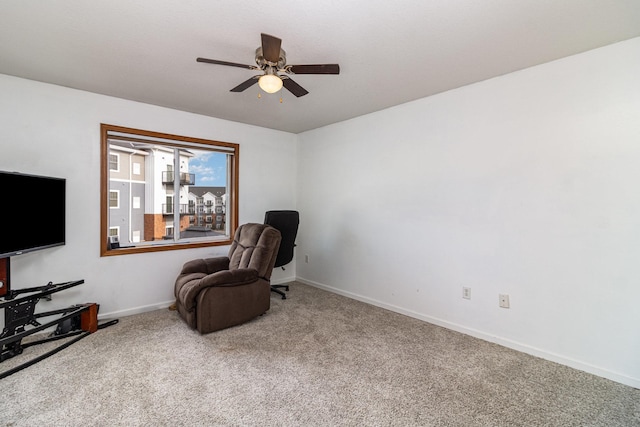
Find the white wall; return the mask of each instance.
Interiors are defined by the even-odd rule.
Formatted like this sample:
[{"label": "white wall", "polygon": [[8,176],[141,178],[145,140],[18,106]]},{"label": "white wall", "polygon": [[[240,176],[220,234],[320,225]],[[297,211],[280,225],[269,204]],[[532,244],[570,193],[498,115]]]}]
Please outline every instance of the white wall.
[{"label": "white wall", "polygon": [[[183,263],[194,258],[227,253],[228,247],[203,248],[101,258],[99,254],[100,182],[100,122],[160,132],[240,143],[240,180],[239,222],[262,222],[267,209],[295,209],[296,149],[296,135],[197,115],[7,76],[0,75],[0,169],[67,178],[67,242],[65,246],[11,257],[11,276],[14,289],[81,279],[85,279],[85,284],[56,294],[52,302],[40,301],[38,311],[82,303],[95,302],[99,304],[101,317],[119,316],[170,305],[173,300],[173,283]],[[285,272],[274,270],[274,283],[295,277],[295,264]],[[43,232],[33,226],[17,225],[14,231],[20,233]],[[23,210],[30,207],[16,207],[16,217]]]},{"label": "white wall", "polygon": [[[297,244],[297,275],[300,280],[482,338],[490,340],[640,388],[640,74],[640,38],[632,40],[412,102],[355,119],[300,134],[298,152],[298,208],[302,216]],[[511,309],[498,308],[498,293],[510,294]],[[462,286],[471,287],[472,300],[462,299]]]}]

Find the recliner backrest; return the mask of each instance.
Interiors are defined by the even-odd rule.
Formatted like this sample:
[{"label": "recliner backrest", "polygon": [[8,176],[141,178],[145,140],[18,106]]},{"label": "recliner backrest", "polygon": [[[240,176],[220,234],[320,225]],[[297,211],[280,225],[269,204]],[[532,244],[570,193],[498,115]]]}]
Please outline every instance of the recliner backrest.
[{"label": "recliner backrest", "polygon": [[281,239],[281,235],[278,230],[265,224],[249,223],[240,226],[236,231],[233,242],[230,248],[228,256],[230,260],[229,269],[232,270],[240,268],[251,268],[258,271],[258,276],[270,281],[271,274],[274,267]]}]

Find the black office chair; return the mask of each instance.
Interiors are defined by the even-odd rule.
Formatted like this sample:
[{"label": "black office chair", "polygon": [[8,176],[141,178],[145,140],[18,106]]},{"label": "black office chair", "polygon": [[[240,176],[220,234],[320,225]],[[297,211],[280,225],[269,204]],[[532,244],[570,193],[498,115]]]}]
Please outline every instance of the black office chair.
[{"label": "black office chair", "polygon": [[[284,271],[284,266],[293,260],[295,243],[299,224],[299,215],[298,211],[288,210],[272,210],[265,213],[264,223],[273,227],[280,231],[282,238],[274,267],[281,267]],[[279,289],[285,288],[285,291],[289,291],[289,285],[275,285],[271,284],[271,291],[275,292],[282,296],[282,299],[286,299],[286,294]]]}]

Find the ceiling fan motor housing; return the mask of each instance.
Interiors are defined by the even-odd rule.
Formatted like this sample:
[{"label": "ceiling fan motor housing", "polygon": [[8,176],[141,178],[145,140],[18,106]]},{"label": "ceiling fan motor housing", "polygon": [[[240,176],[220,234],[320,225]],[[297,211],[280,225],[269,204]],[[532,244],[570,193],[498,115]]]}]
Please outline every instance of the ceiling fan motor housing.
[{"label": "ceiling fan motor housing", "polygon": [[264,70],[268,66],[277,67],[277,69],[283,69],[286,64],[286,52],[282,49],[280,49],[279,59],[277,63],[272,63],[266,60],[263,55],[263,51],[262,47],[257,47],[256,52],[255,61],[260,68]]}]

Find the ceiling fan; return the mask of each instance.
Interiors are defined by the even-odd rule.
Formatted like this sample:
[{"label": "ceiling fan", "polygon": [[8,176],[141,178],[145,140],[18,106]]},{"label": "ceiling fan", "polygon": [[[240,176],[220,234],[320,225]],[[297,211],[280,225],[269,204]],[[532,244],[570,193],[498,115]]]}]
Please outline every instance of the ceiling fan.
[{"label": "ceiling fan", "polygon": [[230,90],[232,92],[241,92],[258,83],[261,89],[268,93],[274,93],[280,90],[283,86],[298,98],[305,95],[309,92],[291,79],[287,74],[339,74],[339,64],[291,65],[287,65],[285,52],[281,47],[281,39],[267,34],[261,33],[262,45],[256,49],[255,61],[257,65],[248,65],[212,59],[198,57],[197,62],[231,66],[264,72],[252,77]]}]

